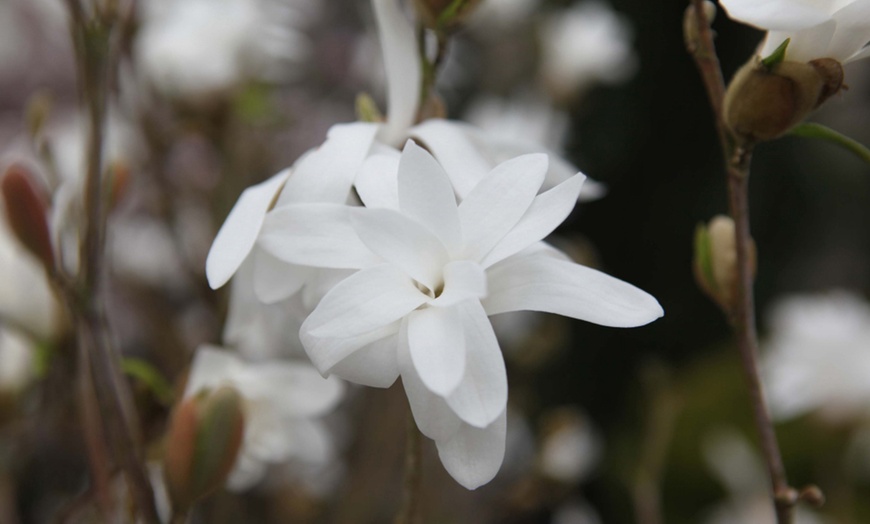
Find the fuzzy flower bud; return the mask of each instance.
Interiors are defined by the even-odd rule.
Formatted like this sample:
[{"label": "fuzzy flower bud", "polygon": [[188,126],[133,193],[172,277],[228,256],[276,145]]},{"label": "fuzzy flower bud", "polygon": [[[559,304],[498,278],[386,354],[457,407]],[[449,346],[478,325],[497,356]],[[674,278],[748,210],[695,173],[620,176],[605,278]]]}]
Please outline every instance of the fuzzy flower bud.
[{"label": "fuzzy flower bud", "polygon": [[2,193],[9,225],[18,240],[49,270],[54,267],[54,257],[47,217],[47,209],[48,205],[46,196],[38,190],[33,180],[33,176],[23,165],[14,164],[7,169],[2,181]]},{"label": "fuzzy flower bud", "polygon": [[723,115],[726,123],[732,131],[745,140],[752,142],[771,140],[780,137],[802,121],[806,116],[843,88],[843,66],[834,59],[826,58],[813,60],[807,63],[788,61],[781,61],[770,66],[756,57],[741,68],[735,75],[727,90],[724,102]]},{"label": "fuzzy flower bud", "polygon": [[[699,224],[695,235],[694,272],[699,287],[715,302],[727,312],[732,311],[736,294],[735,289],[738,279],[736,241],[734,221],[729,217],[720,215],[713,218],[708,225]],[[754,243],[750,241],[749,250],[749,255],[752,262],[752,272],[755,272],[755,250]]]},{"label": "fuzzy flower bud", "polygon": [[209,494],[224,483],[234,464],[240,448],[244,431],[244,417],[242,409],[242,397],[231,387],[221,387],[213,391],[206,391],[185,400],[178,405],[173,415],[167,438],[164,460],[164,472],[167,488],[176,510],[186,510],[196,501]]},{"label": "fuzzy flower bud", "polygon": [[422,21],[430,28],[438,30],[449,29],[454,29],[466,19],[474,10],[480,2],[480,0],[415,0],[415,5]]}]

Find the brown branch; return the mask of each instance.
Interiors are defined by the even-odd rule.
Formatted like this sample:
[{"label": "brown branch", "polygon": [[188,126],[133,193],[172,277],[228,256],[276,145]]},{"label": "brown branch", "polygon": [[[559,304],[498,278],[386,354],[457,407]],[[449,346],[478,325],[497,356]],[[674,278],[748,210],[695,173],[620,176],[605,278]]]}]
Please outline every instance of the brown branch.
[{"label": "brown branch", "polygon": [[726,166],[730,214],[735,223],[738,280],[735,291],[735,299],[729,319],[734,332],[753,410],[754,421],[758,432],[769,475],[778,524],[792,524],[797,492],[788,485],[786,474],[771,418],[766,404],[758,369],[758,349],[753,292],[753,264],[750,245],[751,241],[749,217],[748,188],[752,144],[744,143],[727,128],[723,116],[723,105],[726,88],[716,53],[709,21],[704,11],[703,0],[692,0],[686,15],[685,24],[687,48],[695,61],[705,85],[717,127]]},{"label": "brown branch", "polygon": [[422,479],[422,470],[421,466],[422,456],[422,448],[421,435],[410,411],[407,415],[406,428],[406,439],[405,474],[402,506],[395,520],[395,524],[417,524],[421,523],[420,510],[420,499]]},{"label": "brown branch", "polygon": [[[117,57],[113,17],[85,16],[76,0],[68,0],[71,14],[71,33],[76,55],[80,101],[87,111],[88,121],[84,204],[86,216],[84,238],[80,248],[80,268],[76,280],[69,285],[61,267],[56,268],[55,282],[65,295],[65,301],[74,324],[80,351],[88,353],[79,366],[80,380],[91,381],[106,435],[117,462],[124,472],[140,515],[148,523],[159,523],[152,490],[142,459],[143,455],[137,438],[136,421],[130,391],[120,372],[119,357],[110,345],[106,328],[105,313],[100,304],[100,278],[103,273],[103,263],[106,217],[103,211],[102,178],[102,155],[105,119],[114,61]],[[100,482],[100,474],[96,474],[94,482]]]}]

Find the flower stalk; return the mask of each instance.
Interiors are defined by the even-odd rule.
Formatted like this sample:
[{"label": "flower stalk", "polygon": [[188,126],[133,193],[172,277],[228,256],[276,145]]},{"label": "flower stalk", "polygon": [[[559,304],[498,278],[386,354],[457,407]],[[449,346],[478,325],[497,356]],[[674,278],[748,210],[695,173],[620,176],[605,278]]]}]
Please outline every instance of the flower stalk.
[{"label": "flower stalk", "polygon": [[[58,261],[52,278],[61,293],[75,327],[77,339],[82,356],[79,360],[79,381],[91,381],[99,412],[96,417],[86,415],[85,419],[101,418],[107,446],[118,465],[125,474],[139,514],[146,523],[159,523],[152,490],[144,467],[131,394],[121,374],[118,355],[110,343],[104,309],[100,301],[100,279],[103,272],[103,263],[106,216],[103,203],[102,183],[104,128],[110,85],[115,62],[119,35],[114,26],[117,16],[115,10],[96,6],[92,14],[87,14],[78,0],[67,0],[71,23],[71,33],[76,59],[81,103],[85,107],[88,120],[84,201],[84,238],[80,247],[80,270],[72,282],[63,272],[62,261]],[[93,467],[98,464],[95,454],[91,462]],[[92,454],[96,453],[96,447],[88,445]],[[83,393],[81,400],[86,403],[88,395]],[[91,408],[84,406],[83,410],[89,413]],[[95,472],[98,480],[104,474]]]},{"label": "flower stalk", "polygon": [[420,512],[420,497],[422,482],[422,449],[421,434],[410,411],[407,415],[406,432],[406,448],[404,477],[403,500],[400,511],[395,520],[395,524],[417,524],[421,523]]},{"label": "flower stalk", "polygon": [[759,435],[772,489],[772,497],[778,524],[792,524],[794,520],[794,508],[798,498],[795,490],[789,486],[773,425],[765,399],[758,367],[758,349],[753,292],[753,261],[750,232],[748,190],[752,145],[734,134],[725,124],[723,110],[726,88],[713,41],[711,28],[703,0],[691,0],[685,19],[687,49],[694,59],[704,82],[715,120],[725,162],[730,214],[735,224],[735,243],[737,259],[737,284],[735,288],[734,306],[728,318],[734,332],[752,406],[755,425]]}]

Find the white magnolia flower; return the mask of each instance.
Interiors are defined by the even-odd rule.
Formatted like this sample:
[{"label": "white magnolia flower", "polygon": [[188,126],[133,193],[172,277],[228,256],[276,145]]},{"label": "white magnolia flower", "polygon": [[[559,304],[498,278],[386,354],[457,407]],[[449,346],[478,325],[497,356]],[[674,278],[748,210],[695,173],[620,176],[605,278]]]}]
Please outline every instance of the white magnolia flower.
[{"label": "white magnolia flower", "polygon": [[597,82],[612,84],[626,81],[636,70],[637,60],[632,47],[632,29],[628,21],[605,4],[596,0],[586,0],[568,9],[552,13],[541,25],[542,55],[541,73],[546,83],[559,99],[570,99],[579,91]]},{"label": "white magnolia flower", "polygon": [[306,37],[293,26],[310,14],[313,3],[270,0],[158,0],[144,3],[142,11],[143,26],[136,42],[136,56],[145,74],[156,87],[167,94],[193,100],[204,95],[220,94],[250,79],[274,81],[287,76],[289,63],[297,63],[307,57],[309,43]]},{"label": "white magnolia flower", "polygon": [[519,310],[534,310],[561,314],[609,326],[626,327],[647,324],[663,314],[655,298],[626,283],[569,261],[565,255],[541,242],[572,210],[585,177],[580,173],[538,196],[548,168],[546,154],[527,155],[496,166],[458,204],[450,177],[431,155],[409,140],[400,158],[379,154],[368,159],[357,180],[357,189],[367,208],[320,204],[277,209],[268,216],[259,244],[277,258],[295,264],[360,270],[331,288],[302,326],[300,335],[311,360],[320,371],[366,385],[388,387],[401,374],[417,424],[423,433],[436,441],[444,467],[463,485],[472,489],[490,480],[499,469],[504,450],[507,385],[504,362],[487,315]]},{"label": "white magnolia flower", "polygon": [[816,410],[839,415],[866,415],[870,410],[870,351],[870,304],[853,294],[843,291],[814,296],[794,296],[783,300],[776,305],[771,315],[770,334],[764,357],[765,382],[773,415],[778,419],[785,420]]},{"label": "white magnolia flower", "polygon": [[260,480],[268,465],[281,463],[292,459],[311,464],[326,464],[335,457],[331,436],[318,418],[330,412],[341,399],[344,388],[342,383],[334,378],[323,378],[308,363],[280,361],[257,363],[247,363],[230,353],[211,346],[204,346],[197,349],[184,397],[189,397],[206,388],[213,389],[222,386],[230,386],[236,389],[245,400],[245,427],[243,441],[238,458],[228,480],[228,488],[235,490],[246,490]]},{"label": "white magnolia flower", "polygon": [[760,56],[768,56],[787,39],[791,39],[785,55],[788,60],[804,62],[820,58],[833,58],[843,63],[870,56],[870,50],[865,46],[870,40],[870,1],[864,0],[721,0],[721,4],[731,18],[769,31],[759,52]]}]

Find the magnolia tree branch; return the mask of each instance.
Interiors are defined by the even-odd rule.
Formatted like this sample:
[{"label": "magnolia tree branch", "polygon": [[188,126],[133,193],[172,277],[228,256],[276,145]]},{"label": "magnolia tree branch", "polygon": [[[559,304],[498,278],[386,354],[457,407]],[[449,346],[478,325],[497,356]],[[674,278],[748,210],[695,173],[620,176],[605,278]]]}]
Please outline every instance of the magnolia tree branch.
[{"label": "magnolia tree branch", "polygon": [[686,44],[697,65],[706,88],[718,131],[726,167],[730,214],[735,223],[737,262],[737,283],[729,320],[734,332],[753,410],[754,420],[760,439],[772,489],[774,505],[778,524],[792,524],[794,519],[794,507],[797,501],[797,492],[789,486],[771,418],[766,404],[758,369],[758,349],[753,292],[753,266],[749,218],[748,187],[752,145],[744,143],[729,130],[724,121],[722,111],[725,92],[725,85],[716,53],[709,21],[705,12],[703,0],[692,0],[685,19]]},{"label": "magnolia tree branch", "polygon": [[422,481],[422,448],[421,435],[410,411],[407,415],[406,450],[404,480],[403,501],[400,511],[395,520],[395,524],[417,524],[421,523],[419,503]]},{"label": "magnolia tree branch", "polygon": [[104,310],[101,303],[100,283],[103,267],[106,214],[103,209],[102,183],[104,128],[116,44],[113,17],[96,7],[94,13],[86,16],[75,0],[69,0],[72,26],[71,31],[78,67],[80,96],[88,117],[84,203],[85,211],[85,230],[80,252],[80,267],[76,280],[67,286],[60,266],[56,277],[74,323],[78,343],[83,354],[79,367],[80,380],[92,379],[93,389],[109,446],[126,477],[141,517],[148,523],[159,523],[151,486],[144,466],[131,394],[121,374],[118,354],[110,345]]}]

